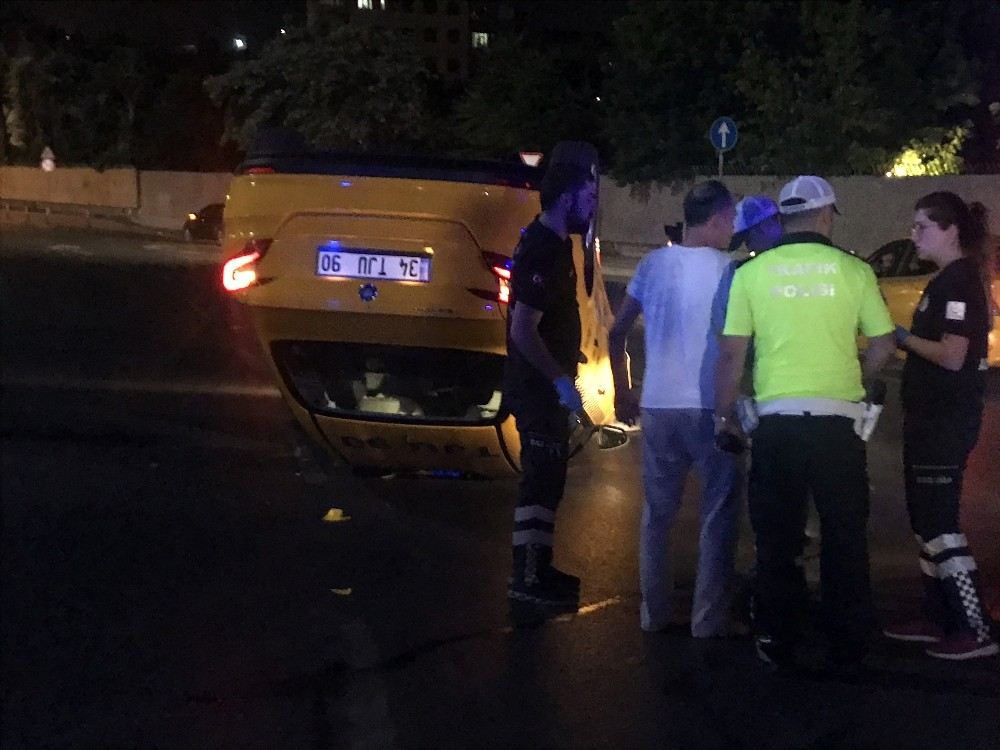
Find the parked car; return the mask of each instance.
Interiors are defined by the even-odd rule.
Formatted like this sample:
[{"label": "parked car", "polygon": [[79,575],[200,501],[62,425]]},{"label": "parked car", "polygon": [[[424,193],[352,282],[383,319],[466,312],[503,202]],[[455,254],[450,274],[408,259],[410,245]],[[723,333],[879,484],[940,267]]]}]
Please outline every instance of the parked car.
[{"label": "parked car", "polygon": [[[898,239],[885,244],[869,256],[868,261],[874,269],[894,322],[909,328],[912,322],[913,312],[927,283],[936,269],[935,264],[919,259],[913,242],[908,239]],[[1000,280],[995,279],[992,286],[994,324],[989,336],[988,360],[991,367],[1000,366],[1000,316],[996,307],[1000,301]],[[1000,238],[992,238],[997,267],[1000,267]]]},{"label": "parked car", "polygon": [[224,203],[212,203],[193,213],[189,213],[186,221],[183,226],[184,240],[189,241],[204,240],[216,242],[221,242],[223,231],[223,221]]}]

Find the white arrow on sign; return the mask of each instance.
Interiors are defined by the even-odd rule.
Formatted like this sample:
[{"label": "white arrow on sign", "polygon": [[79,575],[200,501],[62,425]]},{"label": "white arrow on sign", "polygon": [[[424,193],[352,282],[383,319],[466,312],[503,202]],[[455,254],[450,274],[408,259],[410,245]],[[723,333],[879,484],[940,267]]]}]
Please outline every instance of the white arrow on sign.
[{"label": "white arrow on sign", "polygon": [[730,132],[730,129],[727,123],[723,121],[718,128],[718,132],[721,137],[721,148],[726,150],[728,136]]}]

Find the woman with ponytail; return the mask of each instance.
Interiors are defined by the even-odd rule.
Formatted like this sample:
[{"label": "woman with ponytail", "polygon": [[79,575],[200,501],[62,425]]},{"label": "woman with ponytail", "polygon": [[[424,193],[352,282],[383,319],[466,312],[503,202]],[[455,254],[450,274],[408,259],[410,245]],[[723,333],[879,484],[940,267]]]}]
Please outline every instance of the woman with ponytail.
[{"label": "woman with ponytail", "polygon": [[925,289],[913,317],[911,331],[897,326],[897,345],[908,352],[901,389],[904,421],[903,452],[906,499],[911,526],[920,545],[919,560],[925,592],[924,618],[885,629],[885,635],[893,639],[930,644],[926,653],[937,658],[960,660],[990,656],[1000,651],[991,634],[991,624],[982,604],[977,568],[959,523],[959,505],[966,460],[977,441],[982,420],[987,368],[987,344],[993,305],[988,292],[993,261],[988,257],[986,211],[980,203],[967,204],[952,192],[933,192],[916,202],[912,236],[920,259],[934,262],[940,268]]}]

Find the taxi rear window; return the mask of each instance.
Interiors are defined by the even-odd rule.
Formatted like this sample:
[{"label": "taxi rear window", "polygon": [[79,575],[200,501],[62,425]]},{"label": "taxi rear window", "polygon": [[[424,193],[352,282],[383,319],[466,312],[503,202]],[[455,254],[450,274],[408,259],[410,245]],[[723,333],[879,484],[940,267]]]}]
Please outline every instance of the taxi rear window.
[{"label": "taxi rear window", "polygon": [[464,350],[376,344],[311,341],[279,341],[272,344],[273,354],[289,390],[301,404],[316,414],[379,421],[448,424],[493,424],[499,417],[504,360],[503,355]]}]

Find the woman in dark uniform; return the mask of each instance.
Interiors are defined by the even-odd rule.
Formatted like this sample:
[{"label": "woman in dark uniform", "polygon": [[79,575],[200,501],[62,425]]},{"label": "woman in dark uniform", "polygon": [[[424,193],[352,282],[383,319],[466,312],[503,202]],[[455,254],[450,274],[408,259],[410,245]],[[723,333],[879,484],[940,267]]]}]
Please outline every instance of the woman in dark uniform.
[{"label": "woman in dark uniform", "polygon": [[897,327],[897,344],[907,352],[901,390],[904,422],[903,455],[907,507],[912,528],[920,546],[919,559],[925,591],[924,618],[885,629],[889,638],[930,644],[927,653],[938,658],[962,660],[998,654],[981,598],[976,565],[959,523],[959,504],[966,461],[977,441],[982,419],[987,369],[987,338],[991,323],[990,279],[992,262],[988,255],[986,213],[981,203],[968,204],[951,192],[934,192],[917,201],[911,234],[920,258],[937,264],[939,270],[925,289],[913,317],[911,331]]}]

